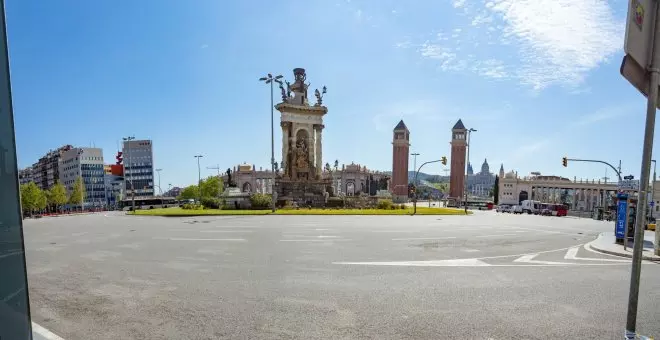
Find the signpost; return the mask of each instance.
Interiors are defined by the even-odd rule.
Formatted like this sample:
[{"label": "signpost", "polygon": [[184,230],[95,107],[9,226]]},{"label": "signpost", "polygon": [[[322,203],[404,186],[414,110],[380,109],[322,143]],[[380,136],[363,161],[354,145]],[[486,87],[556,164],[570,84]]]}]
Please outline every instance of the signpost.
[{"label": "signpost", "polygon": [[636,324],[644,233],[644,225],[646,220],[647,198],[654,134],[655,122],[659,91],[658,86],[660,74],[660,34],[654,34],[659,31],[658,18],[660,14],[660,4],[658,0],[630,0],[628,10],[624,48],[626,55],[623,60],[620,72],[631,84],[647,97],[647,107],[641,168],[640,182],[644,184],[639,189],[639,200],[636,213],[632,265],[626,324],[624,335],[625,339],[636,339]]},{"label": "signpost", "polygon": [[618,189],[621,190],[632,190],[636,191],[639,190],[639,186],[640,184],[639,180],[634,180],[630,179],[628,180],[624,179],[624,180],[618,182]]},{"label": "signpost", "polygon": [[618,200],[617,209],[617,214],[616,225],[615,229],[616,239],[622,239],[625,245],[626,242],[625,237],[627,225],[627,201],[628,195],[623,193],[617,195]]}]

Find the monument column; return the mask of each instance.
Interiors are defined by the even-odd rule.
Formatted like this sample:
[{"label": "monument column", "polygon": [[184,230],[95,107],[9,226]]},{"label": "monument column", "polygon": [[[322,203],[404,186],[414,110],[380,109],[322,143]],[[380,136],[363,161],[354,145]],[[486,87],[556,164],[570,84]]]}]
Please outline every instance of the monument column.
[{"label": "monument column", "polygon": [[322,175],[323,164],[322,163],[322,129],[325,127],[321,124],[314,124],[315,138],[315,157],[316,177],[320,179]]}]

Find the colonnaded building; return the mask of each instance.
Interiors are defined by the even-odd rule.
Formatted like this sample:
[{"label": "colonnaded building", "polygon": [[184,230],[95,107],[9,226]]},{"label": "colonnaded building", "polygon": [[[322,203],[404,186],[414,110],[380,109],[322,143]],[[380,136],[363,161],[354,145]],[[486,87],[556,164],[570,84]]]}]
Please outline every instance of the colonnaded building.
[{"label": "colonnaded building", "polygon": [[536,174],[522,177],[515,171],[505,173],[502,165],[499,174],[499,191],[498,204],[518,205],[524,200],[535,200],[545,203],[567,204],[571,210],[593,211],[597,207],[615,205],[614,198],[618,190],[617,183],[598,180],[585,180],[574,178],[573,180],[563,177]]}]

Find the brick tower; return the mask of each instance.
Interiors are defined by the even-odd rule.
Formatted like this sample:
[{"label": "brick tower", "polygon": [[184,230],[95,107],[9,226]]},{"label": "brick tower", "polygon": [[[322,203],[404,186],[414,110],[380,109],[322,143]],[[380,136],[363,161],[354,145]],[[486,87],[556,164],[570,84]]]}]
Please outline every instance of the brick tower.
[{"label": "brick tower", "polygon": [[393,131],[393,161],[391,187],[393,195],[393,201],[399,203],[408,201],[408,172],[409,150],[409,135],[410,133],[403,121],[401,120],[396,126]]},{"label": "brick tower", "polygon": [[463,197],[465,180],[466,148],[467,147],[466,136],[467,130],[461,120],[459,119],[452,129],[451,154],[450,183],[450,189],[449,196],[452,198],[456,198],[460,200]]}]

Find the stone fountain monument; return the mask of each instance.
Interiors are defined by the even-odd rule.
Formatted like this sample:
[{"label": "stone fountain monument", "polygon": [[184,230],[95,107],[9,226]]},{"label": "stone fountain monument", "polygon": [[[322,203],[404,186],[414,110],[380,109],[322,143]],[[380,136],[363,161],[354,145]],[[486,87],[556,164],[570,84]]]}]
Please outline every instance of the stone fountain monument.
[{"label": "stone fountain monument", "polygon": [[282,204],[287,201],[294,202],[300,206],[323,206],[327,198],[329,188],[332,184],[330,179],[323,179],[322,144],[323,117],[329,109],[322,105],[323,95],[327,92],[324,86],[320,92],[317,88],[315,92],[316,102],[310,106],[308,99],[308,89],[310,84],[306,82],[306,74],[304,68],[297,68],[293,70],[295,79],[293,83],[286,82],[286,87],[280,83],[282,102],[274,106],[281,114],[282,142],[282,160],[281,165],[282,173],[278,174],[276,181],[276,187],[278,203]]}]

